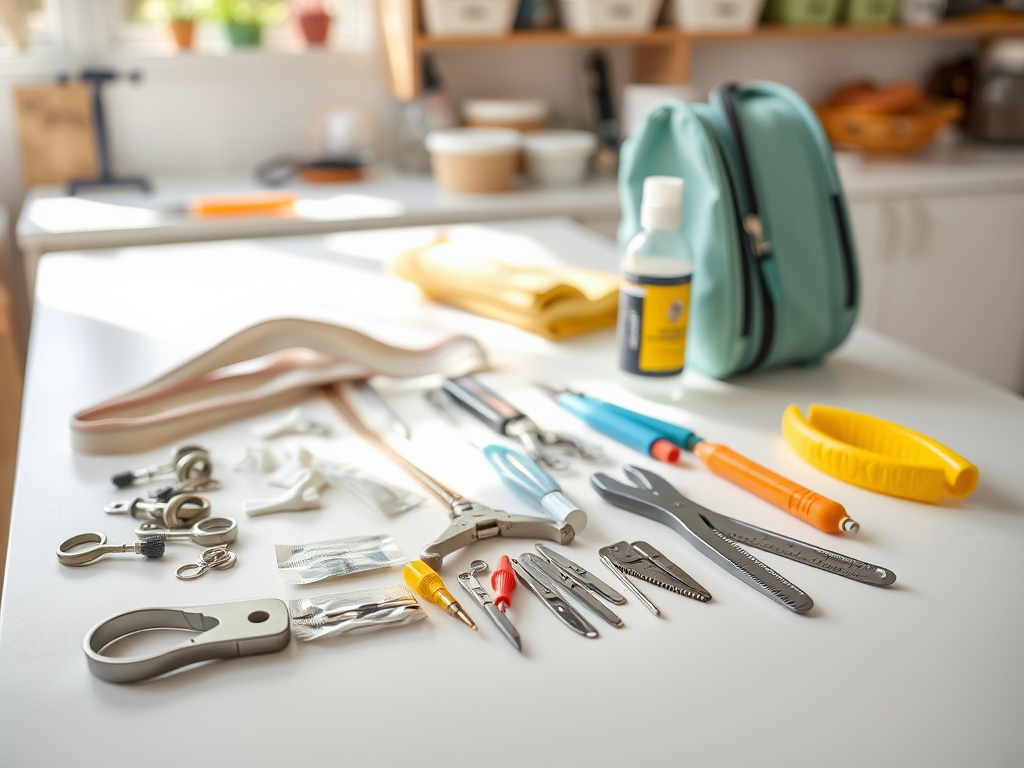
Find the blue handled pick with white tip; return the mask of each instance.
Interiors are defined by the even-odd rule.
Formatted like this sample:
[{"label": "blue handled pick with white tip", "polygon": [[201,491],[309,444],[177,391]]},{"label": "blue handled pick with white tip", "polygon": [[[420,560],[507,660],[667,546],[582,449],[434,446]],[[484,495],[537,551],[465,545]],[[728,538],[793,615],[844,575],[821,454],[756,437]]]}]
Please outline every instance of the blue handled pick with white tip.
[{"label": "blue handled pick with white tip", "polygon": [[446,396],[439,390],[431,390],[425,394],[428,401],[449,423],[458,428],[468,441],[483,452],[484,456],[496,471],[503,482],[525,501],[554,519],[568,523],[577,535],[586,528],[587,515],[564,495],[560,486],[539,464],[520,452],[494,443],[479,445],[468,436],[445,403]]}]

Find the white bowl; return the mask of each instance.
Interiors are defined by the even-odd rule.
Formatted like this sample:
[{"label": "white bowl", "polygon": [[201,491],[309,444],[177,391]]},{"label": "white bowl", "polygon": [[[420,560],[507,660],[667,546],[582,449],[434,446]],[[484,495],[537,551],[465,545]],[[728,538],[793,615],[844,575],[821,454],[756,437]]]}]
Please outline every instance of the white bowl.
[{"label": "white bowl", "polygon": [[523,146],[526,158],[526,166],[529,176],[541,186],[562,187],[577,185],[583,180],[587,172],[590,158],[597,148],[597,138],[595,134],[585,131],[563,130],[551,130],[531,132],[523,135]]}]

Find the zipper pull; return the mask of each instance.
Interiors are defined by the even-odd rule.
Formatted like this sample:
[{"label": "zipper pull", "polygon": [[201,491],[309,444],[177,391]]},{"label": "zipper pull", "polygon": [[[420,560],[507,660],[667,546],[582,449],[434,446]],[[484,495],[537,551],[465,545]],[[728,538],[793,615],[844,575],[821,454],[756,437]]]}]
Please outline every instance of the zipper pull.
[{"label": "zipper pull", "polygon": [[750,240],[751,248],[753,252],[759,259],[769,257],[773,254],[773,249],[772,245],[765,237],[762,223],[759,217],[756,213],[748,213],[743,220],[743,227]]}]

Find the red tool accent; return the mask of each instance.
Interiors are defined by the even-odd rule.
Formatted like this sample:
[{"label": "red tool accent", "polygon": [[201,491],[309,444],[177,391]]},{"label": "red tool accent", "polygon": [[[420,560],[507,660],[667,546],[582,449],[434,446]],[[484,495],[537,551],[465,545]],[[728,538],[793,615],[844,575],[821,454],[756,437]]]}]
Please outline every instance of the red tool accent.
[{"label": "red tool accent", "polygon": [[491,585],[495,593],[494,603],[500,610],[505,611],[510,604],[510,596],[516,585],[516,578],[507,555],[502,555],[496,568],[491,574]]},{"label": "red tool accent", "polygon": [[659,460],[667,463],[674,464],[678,462],[681,452],[680,448],[667,440],[662,438],[655,441],[650,447],[650,455]]}]

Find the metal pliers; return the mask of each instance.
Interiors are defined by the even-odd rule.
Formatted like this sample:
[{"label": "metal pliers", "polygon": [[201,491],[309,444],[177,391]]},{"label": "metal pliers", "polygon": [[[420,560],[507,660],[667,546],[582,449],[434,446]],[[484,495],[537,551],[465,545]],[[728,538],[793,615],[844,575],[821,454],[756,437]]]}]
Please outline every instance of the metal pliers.
[{"label": "metal pliers", "polygon": [[757,527],[707,509],[686,498],[660,475],[628,464],[623,470],[635,486],[626,485],[600,473],[591,476],[591,484],[603,498],[618,507],[650,518],[673,528],[705,555],[734,576],[771,599],[797,612],[805,612],[814,605],[808,595],[742,548],[738,544],[774,553],[788,559],[873,586],[890,586],[897,578],[891,570]]}]

